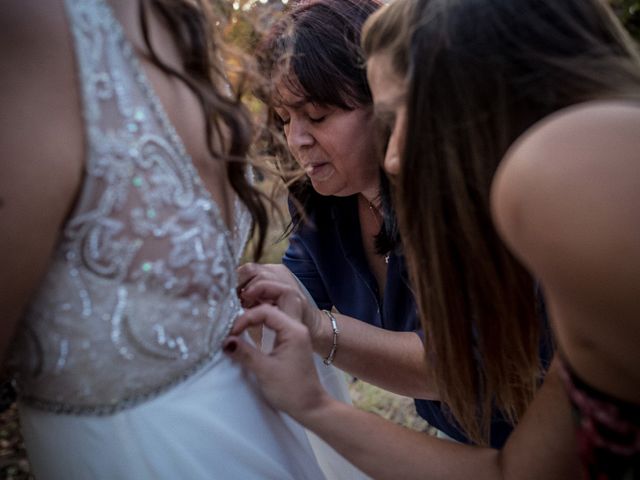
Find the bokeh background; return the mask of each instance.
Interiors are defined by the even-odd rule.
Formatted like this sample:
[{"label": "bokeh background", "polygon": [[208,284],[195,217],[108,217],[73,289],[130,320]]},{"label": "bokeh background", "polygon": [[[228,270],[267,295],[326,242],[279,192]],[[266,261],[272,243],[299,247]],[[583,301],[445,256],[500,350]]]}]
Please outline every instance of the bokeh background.
[{"label": "bokeh background", "polygon": [[[225,59],[230,68],[232,81],[237,80],[234,72],[241,70],[244,56],[251,54],[261,34],[294,0],[208,0],[212,5],[217,16],[216,25],[223,37],[233,48]],[[388,393],[347,375],[348,381],[354,404],[363,409],[374,413],[412,429],[429,432],[431,428],[415,414],[412,399]],[[17,480],[32,479],[19,430],[19,425],[15,404],[0,414],[0,480]],[[279,263],[287,242],[282,236],[289,219],[286,212],[284,195],[282,189],[276,199],[283,216],[274,214],[267,242],[267,247],[261,261],[265,263]],[[640,42],[640,0],[610,0],[616,13],[633,36]],[[246,97],[249,107],[256,117],[256,121],[260,123],[261,113],[261,105],[254,98]],[[260,181],[265,192],[272,192],[274,187],[278,187],[278,178],[266,177]]]}]

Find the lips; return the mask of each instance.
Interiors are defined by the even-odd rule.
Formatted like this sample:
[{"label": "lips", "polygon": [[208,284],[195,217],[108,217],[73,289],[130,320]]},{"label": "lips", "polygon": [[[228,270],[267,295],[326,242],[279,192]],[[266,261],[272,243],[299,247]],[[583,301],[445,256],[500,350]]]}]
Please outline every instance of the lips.
[{"label": "lips", "polygon": [[307,174],[311,174],[318,169],[327,164],[329,163],[327,162],[317,162],[313,163],[310,163],[303,166],[304,169]]},{"label": "lips", "polygon": [[330,162],[323,162],[319,163],[310,164],[304,167],[306,174],[313,180],[318,181],[322,181],[328,179],[333,173],[333,168]]}]

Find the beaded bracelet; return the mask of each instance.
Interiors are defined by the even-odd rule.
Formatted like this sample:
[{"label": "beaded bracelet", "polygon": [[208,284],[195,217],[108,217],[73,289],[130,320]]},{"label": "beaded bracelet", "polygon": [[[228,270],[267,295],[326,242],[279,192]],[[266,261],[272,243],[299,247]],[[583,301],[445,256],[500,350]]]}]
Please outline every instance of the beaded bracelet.
[{"label": "beaded bracelet", "polygon": [[330,311],[326,310],[322,310],[328,317],[331,323],[332,333],[333,331],[332,344],[331,349],[327,357],[322,361],[326,366],[330,366],[333,362],[337,350],[338,342],[338,337],[339,331],[336,319]]}]

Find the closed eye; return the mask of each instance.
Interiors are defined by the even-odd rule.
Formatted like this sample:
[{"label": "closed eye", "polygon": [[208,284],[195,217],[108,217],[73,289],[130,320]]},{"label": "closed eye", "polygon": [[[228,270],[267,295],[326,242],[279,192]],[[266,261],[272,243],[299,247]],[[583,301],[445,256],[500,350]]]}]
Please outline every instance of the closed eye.
[{"label": "closed eye", "polygon": [[331,115],[335,111],[335,107],[328,105],[311,102],[306,105],[306,107],[304,111],[308,120],[313,124],[317,124],[321,123]]},{"label": "closed eye", "polygon": [[308,116],[309,120],[313,123],[317,123],[316,124],[323,122],[327,117],[327,115],[323,115],[318,117]]}]

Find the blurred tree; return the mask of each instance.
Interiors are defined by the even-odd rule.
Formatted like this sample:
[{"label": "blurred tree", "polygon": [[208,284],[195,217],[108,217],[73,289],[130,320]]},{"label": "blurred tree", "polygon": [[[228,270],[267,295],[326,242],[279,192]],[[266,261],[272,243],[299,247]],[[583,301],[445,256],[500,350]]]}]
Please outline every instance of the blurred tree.
[{"label": "blurred tree", "polygon": [[224,37],[228,42],[246,52],[251,53],[264,30],[269,26],[289,2],[295,0],[210,0],[223,19],[219,25],[223,30]]},{"label": "blurred tree", "polygon": [[[250,51],[255,46],[256,36],[256,25],[264,25],[266,18],[274,16],[290,3],[295,3],[296,0],[211,0],[215,3],[220,3],[228,21],[225,31],[225,36],[230,42],[246,51]],[[640,41],[640,0],[610,0],[620,19],[636,40]],[[258,24],[252,23],[258,20]]]},{"label": "blurred tree", "polygon": [[616,12],[623,23],[636,40],[640,41],[640,0],[612,0],[612,4]]}]

